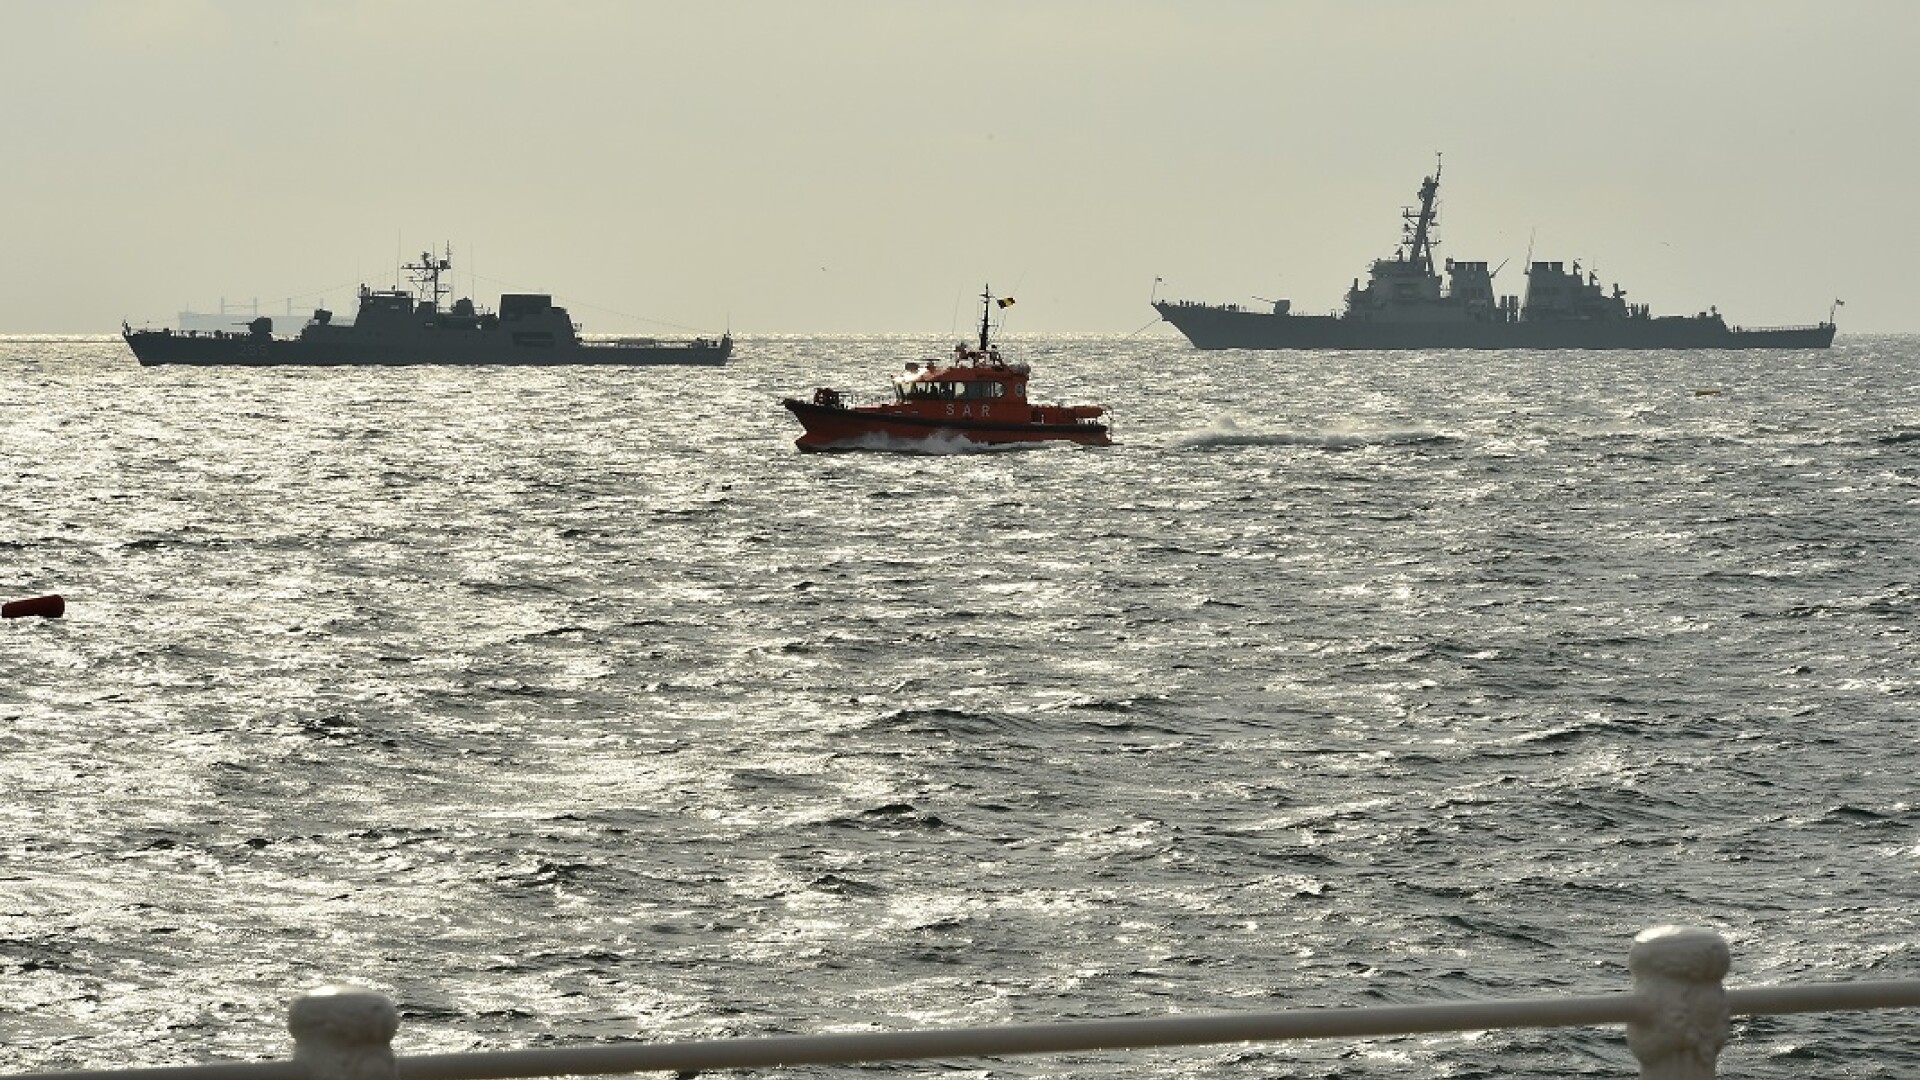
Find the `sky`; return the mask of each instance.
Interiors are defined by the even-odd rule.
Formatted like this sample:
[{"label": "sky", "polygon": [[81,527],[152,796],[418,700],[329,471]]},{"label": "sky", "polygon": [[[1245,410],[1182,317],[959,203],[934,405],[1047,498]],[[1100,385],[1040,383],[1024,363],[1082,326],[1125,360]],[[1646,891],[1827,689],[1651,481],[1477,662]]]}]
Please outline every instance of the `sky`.
[{"label": "sky", "polygon": [[1660,314],[1716,309],[1742,326],[1818,322],[1837,298],[1842,332],[1920,332],[1914,257],[1920,250],[1920,3],[1915,0],[1296,0],[0,0],[0,239],[6,257],[0,333],[103,333],[241,302],[278,316],[324,304],[346,318],[358,286],[393,287],[399,262],[451,246],[456,290],[492,307],[501,291],[551,292],[590,332],[964,333],[983,286],[1018,298],[1007,333],[1155,333],[1152,296],[1250,303],[1287,297],[1298,312],[1332,311],[1371,259],[1393,254],[1404,208],[1443,154],[1438,254],[1506,265],[1495,287],[1519,293],[1525,259],[1577,260]]}]

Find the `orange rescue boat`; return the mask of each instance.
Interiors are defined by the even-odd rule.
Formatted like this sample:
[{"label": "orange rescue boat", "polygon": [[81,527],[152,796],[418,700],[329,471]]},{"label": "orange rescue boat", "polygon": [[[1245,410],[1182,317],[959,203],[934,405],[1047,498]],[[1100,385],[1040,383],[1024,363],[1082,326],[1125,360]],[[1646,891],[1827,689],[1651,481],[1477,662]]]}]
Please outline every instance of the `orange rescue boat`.
[{"label": "orange rescue boat", "polygon": [[959,344],[950,358],[905,363],[905,373],[894,377],[894,400],[858,406],[835,388],[817,387],[810,401],[787,397],[782,403],[806,429],[795,443],[803,451],[869,449],[959,439],[986,445],[1066,441],[1088,445],[1111,445],[1105,406],[1034,404],[1027,399],[1028,363],[1006,361],[990,343],[990,318],[996,304],[1002,309],[1013,304],[1013,298],[995,298],[989,289],[983,293],[984,304],[977,349]]}]

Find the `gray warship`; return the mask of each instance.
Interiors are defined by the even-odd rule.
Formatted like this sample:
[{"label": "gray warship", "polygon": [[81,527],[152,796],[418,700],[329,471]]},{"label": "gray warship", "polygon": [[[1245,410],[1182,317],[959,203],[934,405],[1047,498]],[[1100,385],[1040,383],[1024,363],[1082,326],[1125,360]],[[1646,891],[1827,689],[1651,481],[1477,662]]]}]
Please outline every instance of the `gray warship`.
[{"label": "gray warship", "polygon": [[276,336],[272,317],[255,317],[231,331],[136,329],[123,322],[122,336],[142,365],[327,366],[356,365],[721,365],[731,356],[731,334],[666,341],[654,338],[584,339],[565,308],[555,305],[550,294],[502,294],[497,312],[482,311],[467,297],[442,306],[453,290],[441,280],[452,268],[451,258],[423,253],[419,261],[403,266],[416,290],[360,288],[356,318],[350,323],[335,323],[329,310],[317,309],[294,336]]},{"label": "gray warship", "polygon": [[1200,349],[1419,350],[1462,349],[1699,349],[1826,348],[1836,333],[1831,310],[1827,321],[1811,325],[1749,328],[1728,325],[1717,310],[1682,316],[1653,316],[1648,305],[1629,303],[1617,284],[1605,290],[1594,272],[1554,261],[1527,261],[1525,298],[1495,295],[1493,271],[1485,261],[1445,260],[1446,284],[1434,269],[1440,165],[1419,187],[1419,205],[1403,210],[1403,242],[1393,257],[1373,261],[1365,288],[1355,279],[1340,315],[1292,314],[1288,300],[1271,301],[1271,311],[1189,301],[1153,301],[1156,311]]}]

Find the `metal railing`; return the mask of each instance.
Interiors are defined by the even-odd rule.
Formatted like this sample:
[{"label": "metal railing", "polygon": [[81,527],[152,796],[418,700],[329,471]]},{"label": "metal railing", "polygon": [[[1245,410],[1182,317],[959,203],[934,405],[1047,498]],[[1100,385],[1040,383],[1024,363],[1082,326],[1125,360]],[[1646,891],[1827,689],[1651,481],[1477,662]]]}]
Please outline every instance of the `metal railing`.
[{"label": "metal railing", "polygon": [[381,994],[346,986],[323,987],[294,1001],[288,1017],[296,1048],[291,1061],[13,1074],[0,1080],[482,1080],[667,1071],[676,1073],[920,1059],[941,1059],[1304,1039],[1368,1037],[1502,1029],[1623,1024],[1643,1080],[1710,1080],[1734,1016],[1920,1007],[1920,980],[1791,985],[1727,990],[1722,983],[1731,963],[1726,941],[1710,930],[1657,926],[1638,935],[1628,957],[1634,990],[1596,996],[1405,1006],[1161,1017],[1149,1019],[720,1040],[396,1057],[390,1044],[399,1024],[397,1007]]}]

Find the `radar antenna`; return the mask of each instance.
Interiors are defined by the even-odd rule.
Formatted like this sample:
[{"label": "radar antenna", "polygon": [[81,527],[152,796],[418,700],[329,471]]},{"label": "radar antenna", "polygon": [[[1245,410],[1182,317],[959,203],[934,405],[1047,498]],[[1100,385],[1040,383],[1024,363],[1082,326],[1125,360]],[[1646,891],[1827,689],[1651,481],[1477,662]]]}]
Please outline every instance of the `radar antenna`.
[{"label": "radar antenna", "polygon": [[410,279],[419,290],[420,295],[431,303],[433,311],[439,312],[441,299],[453,292],[452,286],[441,284],[441,273],[451,271],[450,244],[446,248],[446,255],[437,258],[430,252],[422,252],[419,262],[404,264],[402,268],[409,272]]}]

